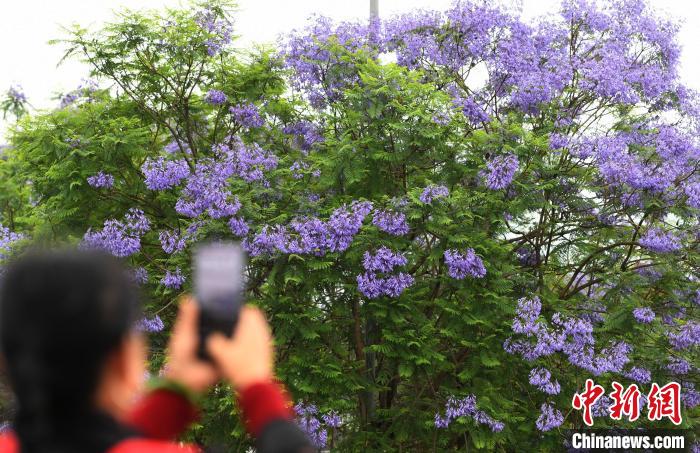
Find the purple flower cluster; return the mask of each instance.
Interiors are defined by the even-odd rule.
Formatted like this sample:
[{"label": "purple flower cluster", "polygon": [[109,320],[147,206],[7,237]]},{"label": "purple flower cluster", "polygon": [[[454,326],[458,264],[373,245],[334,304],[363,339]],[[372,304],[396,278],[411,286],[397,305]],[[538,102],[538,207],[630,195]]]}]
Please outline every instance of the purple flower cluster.
[{"label": "purple flower cluster", "polygon": [[446,250],[444,253],[445,262],[448,267],[448,275],[453,278],[458,279],[463,279],[469,276],[473,278],[483,278],[486,274],[486,269],[480,257],[476,255],[476,254],[472,248],[468,248],[464,253],[454,250]]},{"label": "purple flower cluster", "polygon": [[500,190],[508,187],[512,182],[519,165],[518,157],[512,154],[508,154],[506,155],[498,156],[490,160],[487,164],[487,169],[483,175],[486,187],[492,190]]},{"label": "purple flower cluster", "polygon": [[141,168],[141,170],[145,177],[144,180],[147,188],[151,190],[164,190],[173,188],[190,175],[190,169],[185,159],[167,160],[161,156],[156,159],[147,158]]},{"label": "purple flower cluster", "polygon": [[539,320],[542,306],[539,298],[535,297],[530,299],[524,298],[519,300],[512,326],[513,332],[524,337],[515,338],[511,337],[505,341],[504,348],[508,353],[520,355],[528,361],[560,352],[567,356],[570,363],[597,376],[607,372],[621,372],[623,368],[629,361],[629,354],[632,349],[627,343],[619,341],[603,348],[596,355],[595,348],[595,340],[593,336],[593,324],[589,320],[578,318],[564,318],[557,312],[552,317],[552,327],[548,326],[543,320]]},{"label": "purple flower cluster", "polygon": [[552,405],[548,403],[543,403],[541,407],[541,411],[539,416],[536,422],[536,426],[538,430],[545,432],[560,426],[564,422],[564,417],[562,413]]},{"label": "purple flower cluster", "polygon": [[679,250],[681,247],[680,239],[670,232],[666,232],[658,228],[650,228],[639,240],[639,244],[643,247],[653,252],[660,253],[670,253]]},{"label": "purple flower cluster", "polygon": [[529,379],[529,383],[537,388],[544,393],[552,395],[559,394],[561,387],[557,380],[552,382],[551,377],[551,372],[545,368],[533,368],[530,372]]},{"label": "purple flower cluster", "polygon": [[65,94],[60,97],[60,103],[59,108],[62,109],[74,104],[81,99],[85,99],[88,101],[92,100],[93,93],[95,93],[98,89],[98,85],[96,81],[92,80],[84,80],[76,89]]},{"label": "purple flower cluster", "polygon": [[683,403],[687,409],[692,409],[699,405],[700,405],[700,392],[695,389],[695,383],[691,382],[685,382],[685,381],[681,384],[683,389],[681,399]]},{"label": "purple flower cluster", "polygon": [[195,21],[202,30],[207,33],[208,37],[204,44],[206,48],[208,55],[213,57],[219,53],[225,46],[231,42],[232,38],[233,24],[226,18],[221,16],[215,11],[211,9],[206,9],[199,12],[195,17]]},{"label": "purple flower cluster", "polygon": [[167,271],[163,278],[161,279],[160,283],[166,287],[172,289],[179,289],[184,283],[186,279],[182,273],[179,267],[177,267],[174,272]]},{"label": "purple flower cluster", "polygon": [[145,317],[138,321],[136,326],[137,330],[144,332],[154,333],[161,332],[164,328],[164,324],[161,318],[157,315],[153,316],[155,317],[149,319]]},{"label": "purple flower cluster", "polygon": [[220,144],[214,147],[218,158],[205,158],[199,161],[196,165],[194,173],[189,176],[175,207],[177,212],[188,217],[198,217],[206,212],[210,217],[216,219],[235,215],[240,208],[240,203],[237,198],[231,196],[228,179],[235,176],[239,177],[247,182],[264,181],[264,172],[277,168],[277,158],[274,154],[264,151],[257,145],[244,145],[241,141],[232,138],[229,144]]},{"label": "purple flower cluster", "polygon": [[667,333],[668,341],[675,350],[683,350],[692,348],[700,345],[700,322],[694,321],[688,321],[675,331]]},{"label": "purple flower cluster", "polygon": [[232,115],[235,121],[244,127],[253,128],[259,128],[264,125],[264,121],[257,107],[251,103],[241,104],[229,108],[229,111]]},{"label": "purple flower cluster", "polygon": [[247,235],[249,231],[249,227],[247,223],[244,219],[236,217],[232,217],[228,223],[229,228],[235,236],[243,237]]},{"label": "purple flower cluster", "polygon": [[148,271],[143,267],[138,267],[130,270],[129,276],[132,281],[137,284],[144,284],[148,283]]},{"label": "purple flower cluster", "polygon": [[647,369],[639,367],[633,367],[628,371],[622,374],[626,377],[634,381],[642,384],[646,384],[651,382],[651,372]]},{"label": "purple flower cluster", "polygon": [[494,432],[498,432],[502,431],[505,425],[501,422],[494,419],[483,411],[478,409],[475,395],[469,395],[460,399],[453,397],[449,397],[445,405],[445,415],[441,416],[438,412],[435,416],[435,424],[436,428],[443,429],[447,428],[453,420],[462,417],[467,417],[471,418],[478,424],[483,424],[488,426]]},{"label": "purple flower cluster", "polygon": [[342,424],[342,420],[339,414],[335,411],[331,411],[323,415],[322,414],[322,419],[326,426],[333,428],[339,428]]},{"label": "purple flower cluster", "polygon": [[87,178],[87,181],[89,185],[95,188],[109,188],[113,187],[114,183],[114,177],[111,175],[101,171],[96,174]]},{"label": "purple flower cluster", "polygon": [[409,226],[406,220],[405,214],[397,212],[387,211],[374,211],[372,223],[381,230],[395,236],[401,236],[407,234],[409,230]]},{"label": "purple flower cluster", "polygon": [[309,165],[305,162],[297,160],[290,166],[290,170],[294,179],[302,179],[304,176],[304,171],[309,169]]},{"label": "purple flower cluster", "polygon": [[365,252],[363,259],[363,267],[369,272],[390,273],[395,267],[407,265],[407,258],[401,253],[395,252],[386,247],[380,247],[375,253],[374,255],[369,252]]},{"label": "purple flower cluster", "polygon": [[20,234],[11,231],[9,228],[5,227],[0,223],[0,260],[5,259],[9,253],[10,253],[15,242],[22,240],[24,236]]},{"label": "purple flower cluster", "polygon": [[223,91],[215,89],[210,89],[207,93],[204,98],[205,102],[212,105],[220,105],[225,104],[228,99],[226,95]]},{"label": "purple flower cluster", "polygon": [[133,208],[127,212],[123,221],[112,219],[105,221],[102,230],[94,231],[91,229],[86,232],[81,243],[81,247],[101,249],[106,251],[117,257],[124,257],[132,255],[138,252],[141,247],[141,238],[146,232],[150,230],[150,223],[141,210]]},{"label": "purple flower cluster", "polygon": [[328,434],[326,429],[339,427],[341,423],[341,419],[335,411],[331,411],[325,414],[321,415],[315,405],[310,404],[299,403],[293,407],[297,417],[297,424],[316,448],[323,449],[326,447]]},{"label": "purple flower cluster", "polygon": [[321,256],[329,252],[341,252],[347,249],[360,229],[366,217],[372,210],[372,203],[364,201],[353,201],[349,207],[343,206],[335,210],[331,215],[328,221],[323,221],[317,218],[298,219],[291,222],[288,227],[282,225],[266,226],[250,240],[246,239],[243,244],[250,255],[256,256],[278,252],[282,253],[309,254]]},{"label": "purple flower cluster", "polygon": [[655,318],[655,314],[651,308],[645,307],[640,307],[634,309],[632,313],[635,319],[640,323],[651,323]]},{"label": "purple flower cluster", "polygon": [[163,149],[167,154],[172,155],[176,154],[181,152],[187,155],[191,155],[191,150],[189,146],[185,143],[180,143],[176,140],[172,140],[172,141],[165,145]]},{"label": "purple flower cluster", "polygon": [[176,253],[184,250],[188,242],[195,240],[198,232],[203,223],[200,221],[195,221],[190,224],[182,235],[176,231],[161,231],[159,234],[159,241],[160,239],[162,249],[168,254]]},{"label": "purple flower cluster", "polygon": [[14,85],[9,88],[7,92],[7,96],[12,103],[19,104],[23,104],[27,102],[27,98],[26,95],[21,87],[17,85]]},{"label": "purple flower cluster", "polygon": [[689,373],[693,368],[691,364],[687,360],[680,358],[674,357],[669,360],[669,362],[666,366],[666,369],[673,373],[677,375],[684,375]]},{"label": "purple flower cluster", "polygon": [[385,247],[382,247],[373,254],[365,252],[363,259],[363,265],[366,272],[357,276],[358,288],[360,292],[368,298],[373,299],[385,295],[391,297],[398,297],[403,291],[414,283],[414,279],[411,275],[401,272],[397,274],[382,277],[377,274],[387,274],[393,271],[397,267],[407,265],[407,259],[403,254],[395,252]]},{"label": "purple flower cluster", "polygon": [[440,185],[430,185],[425,187],[419,198],[422,203],[426,204],[430,204],[436,199],[445,197],[449,196],[449,190],[447,187]]},{"label": "purple flower cluster", "polygon": [[298,148],[305,152],[310,151],[315,144],[323,142],[324,140],[322,133],[317,126],[307,121],[303,121],[288,125],[283,128],[283,133],[295,136]]},{"label": "purple flower cluster", "polygon": [[[320,108],[341,98],[344,89],[351,86],[360,79],[356,68],[336,52],[329,51],[329,46],[341,46],[351,52],[361,49],[369,50],[377,43],[380,35],[379,24],[375,21],[368,24],[348,23],[334,24],[328,17],[319,17],[303,31],[290,33],[281,54],[286,65],[293,70],[292,87],[305,93],[312,106]],[[333,71],[328,72],[327,67],[332,67]]]}]

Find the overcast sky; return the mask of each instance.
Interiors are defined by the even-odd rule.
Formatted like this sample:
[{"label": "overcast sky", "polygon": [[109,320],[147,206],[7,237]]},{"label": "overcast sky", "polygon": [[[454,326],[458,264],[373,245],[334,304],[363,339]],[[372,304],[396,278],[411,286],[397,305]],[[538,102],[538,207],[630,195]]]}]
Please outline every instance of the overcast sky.
[{"label": "overcast sky", "polygon": [[[61,26],[76,23],[85,26],[96,27],[113,16],[113,12],[122,8],[147,9],[178,6],[184,2],[175,0],[0,0],[0,92],[4,92],[12,83],[21,85],[35,109],[51,108],[56,103],[52,99],[56,93],[73,89],[87,76],[87,68],[73,60],[56,67],[64,48],[48,45],[48,41],[62,36]],[[304,25],[308,17],[314,14],[322,14],[338,20],[364,18],[368,16],[369,0],[239,0],[240,10],[236,17],[237,33],[240,37],[238,46],[247,46],[253,43],[273,43],[281,33]],[[683,21],[679,38],[683,48],[681,73],[687,84],[696,89],[700,89],[700,45],[700,2],[689,0],[649,0],[654,7]],[[452,0],[380,0],[380,15],[387,16],[420,8],[445,9]],[[560,0],[520,0],[524,15],[530,17],[555,12],[560,4]],[[0,116],[0,144],[6,125]]]}]

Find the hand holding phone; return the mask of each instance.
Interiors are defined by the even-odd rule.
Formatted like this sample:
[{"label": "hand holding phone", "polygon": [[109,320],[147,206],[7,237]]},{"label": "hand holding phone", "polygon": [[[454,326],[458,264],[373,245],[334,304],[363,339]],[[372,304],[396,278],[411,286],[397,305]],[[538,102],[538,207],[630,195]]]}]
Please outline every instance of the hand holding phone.
[{"label": "hand holding phone", "polygon": [[237,323],[241,307],[244,302],[244,293],[245,289],[244,272],[246,260],[244,250],[237,243],[214,242],[201,245],[196,249],[194,256],[194,288],[196,299],[200,309],[199,318],[199,342],[198,355],[204,359],[210,359],[206,349],[206,339],[211,333],[218,332],[228,337],[232,335]]}]

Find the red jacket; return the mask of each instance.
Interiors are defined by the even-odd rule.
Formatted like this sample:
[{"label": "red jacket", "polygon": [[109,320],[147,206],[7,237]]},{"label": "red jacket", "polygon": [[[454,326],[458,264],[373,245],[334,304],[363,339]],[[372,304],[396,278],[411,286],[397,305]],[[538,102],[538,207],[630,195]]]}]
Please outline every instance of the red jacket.
[{"label": "red jacket", "polygon": [[[187,427],[198,418],[198,409],[190,403],[188,399],[174,391],[161,389],[147,394],[133,409],[124,422],[143,434],[143,437],[130,438],[119,443],[109,450],[109,453],[197,453],[201,452],[199,447],[175,442],[175,438],[182,434]],[[247,432],[257,438],[268,424],[275,421],[293,419],[291,405],[280,386],[274,383],[257,383],[239,393],[238,401],[244,417]],[[0,453],[19,453],[19,441],[11,431],[0,435]]]}]

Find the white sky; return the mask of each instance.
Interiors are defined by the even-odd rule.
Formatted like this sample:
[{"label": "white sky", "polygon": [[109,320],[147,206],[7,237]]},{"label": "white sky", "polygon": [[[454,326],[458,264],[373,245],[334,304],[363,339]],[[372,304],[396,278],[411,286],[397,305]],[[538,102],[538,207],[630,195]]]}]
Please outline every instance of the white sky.
[{"label": "white sky", "polygon": [[[56,67],[64,51],[59,45],[51,46],[47,44],[48,40],[62,37],[61,26],[75,23],[92,28],[111,18],[114,11],[122,8],[143,9],[161,8],[166,6],[175,7],[183,3],[178,0],[0,0],[0,92],[4,92],[12,83],[22,86],[32,106],[37,109],[49,108],[55,105],[53,98],[57,92],[68,91],[76,87],[87,74],[86,67],[73,60]],[[368,16],[369,0],[239,0],[239,12],[236,17],[238,44],[245,47],[253,43],[273,43],[281,33],[304,25],[311,14],[322,14],[338,20],[364,18]],[[683,46],[681,74],[687,84],[700,91],[700,46],[693,45],[700,42],[700,3],[692,0],[648,0],[656,8],[684,21],[678,38]],[[452,0],[380,0],[380,15],[384,17],[418,8],[443,9],[448,7]],[[525,16],[532,17],[557,11],[560,0],[519,0]],[[0,144],[7,125],[0,116]]]}]

